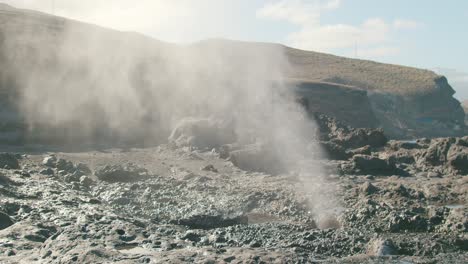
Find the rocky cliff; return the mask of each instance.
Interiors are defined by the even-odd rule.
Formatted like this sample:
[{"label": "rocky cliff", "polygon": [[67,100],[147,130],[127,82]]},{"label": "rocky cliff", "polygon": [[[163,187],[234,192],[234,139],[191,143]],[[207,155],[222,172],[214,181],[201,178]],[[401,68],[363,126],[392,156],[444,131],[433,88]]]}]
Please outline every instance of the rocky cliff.
[{"label": "rocky cliff", "polygon": [[467,125],[468,127],[468,113],[467,115],[468,111],[468,100],[464,100],[462,103],[462,106],[464,110],[465,114],[465,125]]},{"label": "rocky cliff", "polygon": [[431,71],[396,65],[385,64],[369,61],[344,58],[336,56],[301,50],[286,48],[286,52],[292,65],[289,77],[303,80],[336,83],[357,87],[367,91],[373,111],[379,122],[390,137],[399,138],[433,137],[463,135],[463,126],[464,114],[459,102],[453,96],[455,92],[445,77],[438,75]]},{"label": "rocky cliff", "polygon": [[[354,127],[383,127],[390,138],[452,136],[464,134],[464,113],[458,101],[453,98],[454,91],[450,86],[446,78],[426,70],[339,57],[331,55],[294,49],[277,44],[240,42],[221,40],[209,40],[186,46],[168,44],[134,33],[113,31],[95,26],[31,11],[0,5],[0,85],[1,99],[0,141],[17,142],[25,139],[34,140],[41,138],[121,138],[122,134],[134,138],[144,138],[147,133],[159,134],[165,139],[170,131],[155,131],[148,123],[155,120],[151,113],[165,111],[149,100],[147,95],[153,92],[154,84],[148,76],[158,76],[159,85],[171,86],[171,81],[165,82],[164,76],[182,74],[167,66],[174,61],[183,66],[184,57],[179,54],[216,49],[216,55],[228,61],[230,57],[245,58],[245,65],[254,63],[251,54],[281,51],[286,58],[285,79],[311,113],[324,113]],[[124,91],[122,82],[136,88],[138,92],[125,101],[113,101],[113,97],[103,98],[92,92],[103,86],[105,81],[116,87],[115,94]],[[52,105],[45,105],[40,113],[32,110],[51,96],[63,97],[64,109],[77,114],[71,119]],[[71,95],[69,90],[50,90],[58,84],[70,87],[76,86]],[[128,109],[128,100],[138,101],[141,108]],[[108,116],[117,112],[123,117],[117,124]],[[97,102],[107,101],[108,105],[104,110]],[[117,133],[110,128],[126,127]],[[24,105],[25,100],[33,101],[35,105]],[[80,101],[68,104],[67,100]]]}]

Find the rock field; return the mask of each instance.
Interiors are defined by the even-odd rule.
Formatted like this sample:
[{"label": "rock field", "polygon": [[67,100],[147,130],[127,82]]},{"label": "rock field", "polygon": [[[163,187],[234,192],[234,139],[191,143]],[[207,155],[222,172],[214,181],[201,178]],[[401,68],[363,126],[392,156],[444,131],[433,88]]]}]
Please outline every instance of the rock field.
[{"label": "rock field", "polygon": [[[467,170],[468,138],[423,139],[415,141],[388,141],[380,130],[349,128],[326,116],[319,116],[320,142],[329,155],[328,159],[303,162],[318,163],[326,169],[323,177],[316,176],[314,171],[302,172],[262,172],[262,166],[238,168],[230,158],[242,154],[242,146],[234,150],[227,146],[206,150],[171,143],[149,148],[127,148],[70,150],[40,146],[4,147],[5,152],[0,157],[0,263],[295,263],[468,263],[468,183]],[[251,160],[263,152],[249,153]]]}]

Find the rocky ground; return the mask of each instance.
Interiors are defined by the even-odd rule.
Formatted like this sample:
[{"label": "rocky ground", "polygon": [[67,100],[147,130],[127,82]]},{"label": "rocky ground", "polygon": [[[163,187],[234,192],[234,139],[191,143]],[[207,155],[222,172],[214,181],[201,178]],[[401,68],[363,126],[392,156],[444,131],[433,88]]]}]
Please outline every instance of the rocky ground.
[{"label": "rocky ground", "polygon": [[326,169],[323,177],[315,177],[311,171],[307,177],[299,177],[300,172],[262,172],[263,167],[256,162],[240,162],[248,152],[247,160],[265,161],[261,151],[231,145],[207,150],[168,144],[150,148],[109,149],[70,151],[40,146],[4,147],[0,157],[0,263],[11,263],[239,263],[468,263],[468,257],[468,150],[468,138],[423,139],[415,141],[388,141],[380,130],[352,129],[324,116],[317,116],[320,129],[319,141],[328,154],[328,158],[316,162]]}]

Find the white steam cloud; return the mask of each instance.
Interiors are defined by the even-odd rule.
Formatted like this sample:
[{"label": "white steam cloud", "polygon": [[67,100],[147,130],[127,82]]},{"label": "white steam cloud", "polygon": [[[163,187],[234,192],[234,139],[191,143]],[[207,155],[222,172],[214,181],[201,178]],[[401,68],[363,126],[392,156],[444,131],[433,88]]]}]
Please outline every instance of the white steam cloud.
[{"label": "white steam cloud", "polygon": [[[60,19],[31,16],[30,19],[11,19],[0,35],[1,55],[5,57],[20,98],[18,106],[30,129],[30,136],[36,136],[40,131],[50,137],[64,137],[80,143],[87,141],[96,142],[103,140],[137,143],[145,145],[165,142],[173,129],[180,121],[188,118],[218,120],[228,124],[237,141],[245,145],[258,143],[266,144],[288,171],[295,171],[319,185],[305,185],[320,200],[320,194],[325,190],[322,183],[324,174],[320,166],[313,160],[320,156],[319,146],[314,143],[315,126],[306,113],[295,101],[293,91],[284,76],[289,67],[281,45],[214,40],[205,41],[185,46],[178,46],[156,41],[134,33],[122,33]],[[314,201],[314,205],[323,205],[323,201]]]}]

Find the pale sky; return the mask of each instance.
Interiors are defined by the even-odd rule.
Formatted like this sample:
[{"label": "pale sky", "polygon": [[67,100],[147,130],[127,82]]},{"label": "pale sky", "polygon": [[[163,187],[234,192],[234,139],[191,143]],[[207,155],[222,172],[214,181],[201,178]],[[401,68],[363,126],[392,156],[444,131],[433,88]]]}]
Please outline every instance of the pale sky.
[{"label": "pale sky", "polygon": [[345,56],[411,66],[434,70],[447,76],[457,93],[456,98],[468,99],[468,36],[466,29],[468,22],[468,1],[461,0],[278,0],[100,0],[1,0],[0,1],[18,7],[33,9],[120,30],[139,32],[161,40],[182,43],[192,42],[208,38],[224,38],[240,40],[282,43],[293,47]]}]

